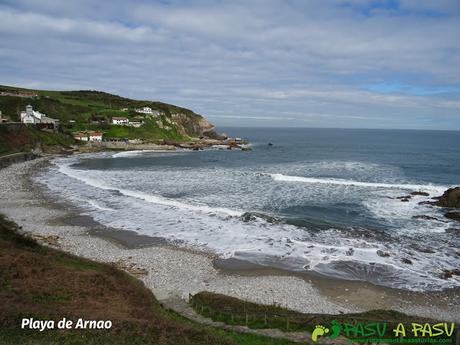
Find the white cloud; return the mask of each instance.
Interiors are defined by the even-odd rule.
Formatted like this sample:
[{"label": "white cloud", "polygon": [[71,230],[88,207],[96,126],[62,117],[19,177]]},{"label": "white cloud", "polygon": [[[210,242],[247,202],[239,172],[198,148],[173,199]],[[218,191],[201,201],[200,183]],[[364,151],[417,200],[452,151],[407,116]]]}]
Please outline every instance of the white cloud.
[{"label": "white cloud", "polygon": [[[264,118],[271,118],[273,123],[283,118],[295,123],[323,126],[361,126],[364,121],[367,127],[377,126],[418,127],[422,118],[441,119],[442,126],[460,128],[459,98],[460,78],[460,46],[457,37],[460,28],[457,1],[428,1],[423,3],[406,0],[400,1],[399,9],[377,9],[368,14],[361,13],[371,2],[362,0],[344,1],[292,1],[264,0],[223,2],[206,0],[154,3],[147,1],[134,2],[119,0],[108,2],[46,0],[42,2],[27,0],[7,1],[0,8],[0,67],[1,83],[48,88],[83,88],[100,89],[132,97],[157,99],[186,106],[220,121],[226,116],[241,120],[242,124],[261,123]],[[393,83],[411,85],[416,89],[440,90],[437,94],[418,96],[389,88],[385,93],[377,92],[369,86]],[[455,90],[443,94],[442,89]]]}]

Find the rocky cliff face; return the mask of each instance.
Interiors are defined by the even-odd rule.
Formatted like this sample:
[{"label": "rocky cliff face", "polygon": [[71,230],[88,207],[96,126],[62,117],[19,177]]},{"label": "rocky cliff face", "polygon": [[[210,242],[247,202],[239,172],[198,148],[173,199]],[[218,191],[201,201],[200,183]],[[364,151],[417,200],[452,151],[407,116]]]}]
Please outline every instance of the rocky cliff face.
[{"label": "rocky cliff face", "polygon": [[177,129],[180,134],[185,136],[198,137],[207,137],[217,139],[221,136],[215,132],[215,128],[213,124],[206,119],[200,115],[196,114],[191,115],[182,113],[172,113],[171,118]]}]

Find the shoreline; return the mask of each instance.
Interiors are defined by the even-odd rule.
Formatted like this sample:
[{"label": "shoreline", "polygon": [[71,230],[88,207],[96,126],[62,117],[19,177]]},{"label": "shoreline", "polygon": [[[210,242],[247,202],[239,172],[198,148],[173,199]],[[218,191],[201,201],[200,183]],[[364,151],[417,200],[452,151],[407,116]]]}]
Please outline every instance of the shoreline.
[{"label": "shoreline", "polygon": [[205,291],[220,293],[257,303],[266,304],[276,303],[291,309],[303,312],[333,314],[363,311],[373,309],[393,309],[408,314],[459,322],[460,298],[460,289],[445,290],[440,292],[414,292],[380,287],[364,282],[321,277],[312,274],[296,273],[273,268],[257,266],[246,262],[224,261],[211,254],[173,246],[164,239],[140,235],[131,231],[106,228],[81,212],[77,208],[59,200],[48,200],[40,191],[41,187],[33,184],[30,177],[48,158],[16,164],[0,170],[0,182],[2,186],[0,211],[23,227],[24,231],[43,238],[56,235],[59,248],[76,255],[104,262],[112,262],[123,268],[135,268],[145,273],[138,276],[160,301],[172,298],[187,299],[189,294]]}]

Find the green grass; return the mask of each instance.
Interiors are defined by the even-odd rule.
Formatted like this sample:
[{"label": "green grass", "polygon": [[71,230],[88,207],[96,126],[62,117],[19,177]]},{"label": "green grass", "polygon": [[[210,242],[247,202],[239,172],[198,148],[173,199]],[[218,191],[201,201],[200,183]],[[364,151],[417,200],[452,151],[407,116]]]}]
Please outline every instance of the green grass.
[{"label": "green grass", "polygon": [[[111,265],[104,264],[77,257],[48,247],[43,247],[34,240],[19,233],[17,225],[6,220],[0,215],[0,312],[0,345],[64,345],[68,344],[79,345],[197,345],[294,345],[289,341],[248,334],[241,334],[200,325],[161,307],[151,292],[137,279]],[[42,332],[20,328],[21,318],[33,318],[37,320],[59,320],[64,317],[75,321],[79,318],[87,320],[112,320],[114,326],[109,330],[46,330]]]},{"label": "green grass", "polygon": [[332,315],[324,314],[307,314],[294,311],[275,305],[262,305],[248,302],[224,295],[207,292],[200,292],[192,297],[191,303],[193,308],[199,313],[215,321],[220,321],[230,325],[246,325],[251,328],[257,329],[274,328],[284,331],[307,331],[311,332],[317,324],[329,324],[333,320],[341,322],[353,323],[357,321],[361,321],[365,322],[376,321],[387,322],[395,326],[399,322],[407,323],[414,322],[433,321],[419,317],[412,317],[396,311],[390,310],[374,310],[361,313]]},{"label": "green grass", "polygon": [[101,270],[101,266],[94,262],[89,260],[87,260],[77,257],[66,254],[67,255],[56,255],[55,258],[55,262],[66,267],[81,270],[92,270],[99,271]]},{"label": "green grass", "polygon": [[0,124],[0,155],[18,152],[28,152],[40,145],[43,147],[50,146],[58,146],[66,148],[76,143],[73,138],[66,134],[58,132],[52,133],[39,130],[32,126],[24,126],[12,129],[6,125]]},{"label": "green grass", "polygon": [[154,140],[159,138],[166,139],[175,140],[179,141],[187,139],[181,135],[177,132],[176,128],[173,127],[169,130],[162,128],[158,126],[155,120],[147,120],[144,125],[138,128],[123,126],[112,125],[109,129],[105,134],[105,137],[110,138],[124,138],[135,139],[137,138],[147,140]]},{"label": "green grass", "polygon": [[[112,116],[125,116],[131,119],[138,115],[132,109],[147,106],[160,111],[170,118],[172,113],[183,113],[186,118],[181,125],[185,128],[188,137],[198,137],[201,133],[196,133],[194,124],[203,117],[188,109],[165,103],[130,99],[98,91],[63,91],[33,90],[23,89],[0,85],[0,91],[17,92],[35,92],[39,97],[25,98],[10,96],[0,96],[0,110],[14,121],[19,121],[19,113],[25,109],[26,104],[31,104],[34,108],[52,117],[60,120],[64,132],[69,133],[73,131],[94,130],[109,130],[108,125],[104,126],[92,123],[98,121],[109,124]],[[185,140],[184,136],[179,135],[177,128],[165,130],[152,123],[139,128],[121,130],[116,128],[110,128],[109,136],[116,138],[137,138],[151,140],[163,139],[176,140]],[[122,108],[130,108],[130,111],[121,111]],[[71,120],[77,122],[72,124]]]}]

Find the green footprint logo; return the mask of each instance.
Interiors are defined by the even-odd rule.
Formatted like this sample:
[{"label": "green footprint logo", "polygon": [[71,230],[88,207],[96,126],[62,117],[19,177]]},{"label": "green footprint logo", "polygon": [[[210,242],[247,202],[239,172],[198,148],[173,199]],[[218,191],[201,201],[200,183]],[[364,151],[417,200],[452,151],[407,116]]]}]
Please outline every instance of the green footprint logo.
[{"label": "green footprint logo", "polygon": [[329,329],[321,325],[316,325],[314,330],[313,330],[311,338],[315,342],[317,341],[318,337],[323,336],[323,335],[328,333],[329,331]]}]

